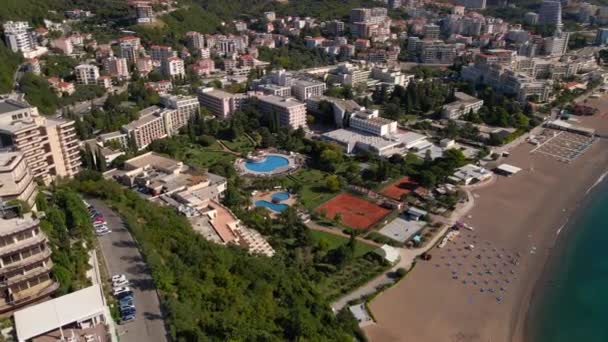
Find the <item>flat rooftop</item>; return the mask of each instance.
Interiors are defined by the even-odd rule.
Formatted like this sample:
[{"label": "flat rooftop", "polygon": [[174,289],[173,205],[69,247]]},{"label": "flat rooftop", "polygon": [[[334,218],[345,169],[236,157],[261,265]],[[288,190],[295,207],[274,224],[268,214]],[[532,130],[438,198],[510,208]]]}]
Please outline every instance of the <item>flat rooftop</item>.
[{"label": "flat rooftop", "polygon": [[99,285],[94,285],[78,291],[35,305],[26,308],[15,312],[14,316],[16,333],[19,340],[28,340],[32,338],[75,322],[92,317],[105,312],[105,307]]},{"label": "flat rooftop", "polygon": [[4,236],[9,235],[24,229],[37,225],[39,222],[37,219],[33,218],[31,213],[26,213],[21,217],[17,217],[9,219],[5,219],[0,217],[0,236]]},{"label": "flat rooftop", "polygon": [[136,120],[129,123],[123,126],[126,130],[136,129],[141,126],[151,122],[158,119],[163,119],[159,116],[155,114],[160,113],[164,110],[159,109],[161,108],[156,107],[156,110],[153,111],[149,109],[145,109],[139,113],[142,115]]},{"label": "flat rooftop", "polygon": [[178,161],[164,156],[154,152],[150,152],[145,154],[144,154],[125,161],[125,165],[133,169],[148,167],[152,167],[164,170],[173,170],[178,168],[182,166],[182,163]]},{"label": "flat rooftop", "polygon": [[13,169],[14,165],[15,162],[21,157],[21,153],[19,152],[2,152],[4,153],[0,153],[0,171],[9,171]]},{"label": "flat rooftop", "polygon": [[0,114],[8,113],[19,110],[25,109],[30,107],[30,105],[25,102],[18,101],[13,99],[8,99],[6,100],[0,101]]},{"label": "flat rooftop", "polygon": [[259,96],[258,99],[263,102],[269,103],[276,106],[280,107],[289,108],[293,107],[304,106],[304,103],[301,102],[293,98],[285,98],[273,95],[267,95],[265,96]]}]

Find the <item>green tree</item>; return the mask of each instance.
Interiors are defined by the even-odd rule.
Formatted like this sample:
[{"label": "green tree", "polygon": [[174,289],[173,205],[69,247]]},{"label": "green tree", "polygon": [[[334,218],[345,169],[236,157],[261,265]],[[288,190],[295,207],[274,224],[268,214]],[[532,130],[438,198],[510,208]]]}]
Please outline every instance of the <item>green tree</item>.
[{"label": "green tree", "polygon": [[331,192],[335,192],[333,193],[340,191],[341,185],[338,176],[334,175],[331,175],[326,177],[326,188]]}]

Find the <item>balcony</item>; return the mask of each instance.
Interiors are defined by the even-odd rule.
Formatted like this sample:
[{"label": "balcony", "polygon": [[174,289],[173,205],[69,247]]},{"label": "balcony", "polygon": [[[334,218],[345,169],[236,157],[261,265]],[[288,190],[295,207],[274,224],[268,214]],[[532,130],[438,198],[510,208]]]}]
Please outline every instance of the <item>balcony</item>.
[{"label": "balcony", "polygon": [[52,261],[49,260],[45,265],[34,269],[29,271],[24,274],[13,277],[0,284],[0,288],[10,286],[21,283],[29,279],[37,277],[41,275],[50,273],[52,269],[53,265]]},{"label": "balcony", "polygon": [[0,257],[1,257],[13,254],[25,249],[27,249],[47,242],[47,237],[42,233],[40,233],[34,237],[26,239],[10,245],[0,248]]},{"label": "balcony", "polygon": [[42,251],[35,255],[27,257],[17,262],[11,264],[0,269],[0,276],[10,272],[26,267],[33,264],[50,258],[52,253],[50,248],[46,248],[46,249]]}]

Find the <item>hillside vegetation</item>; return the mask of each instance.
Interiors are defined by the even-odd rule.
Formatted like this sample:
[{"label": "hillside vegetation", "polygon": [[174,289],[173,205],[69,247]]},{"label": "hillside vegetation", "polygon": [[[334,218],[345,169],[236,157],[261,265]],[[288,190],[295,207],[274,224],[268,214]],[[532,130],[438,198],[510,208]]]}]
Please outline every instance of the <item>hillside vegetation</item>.
[{"label": "hillside vegetation", "polygon": [[13,52],[7,47],[3,41],[0,44],[0,93],[10,92],[13,87],[13,80],[14,74],[21,61],[21,57]]}]

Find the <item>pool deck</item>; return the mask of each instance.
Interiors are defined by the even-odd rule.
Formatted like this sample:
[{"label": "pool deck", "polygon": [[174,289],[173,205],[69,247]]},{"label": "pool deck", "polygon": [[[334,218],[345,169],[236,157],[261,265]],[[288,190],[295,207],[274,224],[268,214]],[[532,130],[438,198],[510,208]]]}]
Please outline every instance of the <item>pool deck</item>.
[{"label": "pool deck", "polygon": [[[260,200],[264,200],[272,203],[272,195],[276,193],[282,192],[286,192],[286,190],[274,190],[270,191],[260,191],[252,196],[252,204]],[[297,195],[291,193],[289,199],[282,201],[278,203],[289,205],[290,207],[296,204],[297,200]],[[281,213],[274,211],[267,208],[268,212],[270,212],[272,216],[277,216]],[[255,203],[253,206],[255,207]]]},{"label": "pool deck", "polygon": [[247,158],[240,158],[235,161],[235,167],[240,174],[245,176],[264,177],[272,177],[280,175],[287,175],[299,169],[303,163],[302,157],[300,155],[293,153],[287,153],[275,151],[258,151],[257,153],[258,157],[263,158],[271,156],[275,156],[284,158],[288,160],[288,165],[280,167],[268,172],[260,172],[251,170],[246,167],[248,160]]}]

